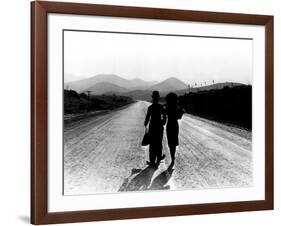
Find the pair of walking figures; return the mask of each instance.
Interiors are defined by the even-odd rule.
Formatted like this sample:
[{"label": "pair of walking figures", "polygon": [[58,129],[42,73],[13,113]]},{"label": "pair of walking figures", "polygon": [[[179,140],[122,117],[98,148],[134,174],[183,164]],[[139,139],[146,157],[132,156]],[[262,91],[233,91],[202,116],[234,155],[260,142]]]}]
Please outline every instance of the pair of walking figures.
[{"label": "pair of walking figures", "polygon": [[184,111],[183,109],[179,108],[177,95],[174,93],[169,93],[166,97],[166,105],[162,106],[159,102],[160,95],[158,91],[152,91],[152,104],[148,108],[144,123],[146,135],[148,136],[149,150],[149,161],[147,161],[147,164],[156,168],[165,157],[162,153],[162,143],[165,123],[166,125],[166,132],[169,150],[170,150],[171,160],[170,167],[174,167],[176,148],[179,144],[179,138],[178,140],[179,131],[179,127],[178,120],[182,118]]}]

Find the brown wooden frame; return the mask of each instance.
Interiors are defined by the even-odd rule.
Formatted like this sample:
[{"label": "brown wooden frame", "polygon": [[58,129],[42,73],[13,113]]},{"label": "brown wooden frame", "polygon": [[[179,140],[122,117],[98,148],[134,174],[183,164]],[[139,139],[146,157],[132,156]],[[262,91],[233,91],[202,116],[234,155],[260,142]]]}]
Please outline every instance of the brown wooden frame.
[{"label": "brown wooden frame", "polygon": [[[273,16],[240,14],[196,11],[150,8],[132,7],[101,5],[37,1],[31,3],[31,224],[43,224],[105,220],[173,216],[243,211],[264,210],[273,209],[273,203],[274,199],[273,192]],[[48,172],[47,168],[48,164],[47,160],[48,152],[48,119],[47,115],[48,105],[47,80],[48,80],[47,65],[47,17],[48,13],[76,14],[85,15],[112,16],[116,17],[139,18],[157,19],[183,21],[191,21],[221,23],[238,24],[261,25],[265,26],[265,140],[265,200],[220,203],[149,207],[117,209],[62,212],[48,212]]]}]

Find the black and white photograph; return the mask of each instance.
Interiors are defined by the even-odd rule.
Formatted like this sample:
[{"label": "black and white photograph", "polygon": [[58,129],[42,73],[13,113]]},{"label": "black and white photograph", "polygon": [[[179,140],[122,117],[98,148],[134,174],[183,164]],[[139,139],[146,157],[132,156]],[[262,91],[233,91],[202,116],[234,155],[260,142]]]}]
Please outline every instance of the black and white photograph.
[{"label": "black and white photograph", "polygon": [[83,195],[107,193],[132,192],[174,191],[179,190],[244,188],[253,186],[252,119],[253,49],[253,40],[249,38],[222,37],[164,34],[85,30],[63,30],[63,37],[63,188],[63,195]]}]

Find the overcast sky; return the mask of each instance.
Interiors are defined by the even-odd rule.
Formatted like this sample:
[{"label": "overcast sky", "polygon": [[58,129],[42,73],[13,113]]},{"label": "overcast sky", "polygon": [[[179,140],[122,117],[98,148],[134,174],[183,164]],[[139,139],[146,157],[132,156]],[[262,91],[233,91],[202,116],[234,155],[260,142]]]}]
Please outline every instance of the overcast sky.
[{"label": "overcast sky", "polygon": [[99,74],[115,74],[127,79],[139,78],[147,81],[152,80],[161,81],[170,77],[176,77],[188,84],[200,84],[205,82],[209,84],[214,80],[217,82],[239,82],[247,84],[252,84],[252,40],[227,39],[219,38],[185,37],[165,36],[130,34],[121,34],[88,32],[64,31],[64,60],[65,80],[66,82],[89,77]]}]

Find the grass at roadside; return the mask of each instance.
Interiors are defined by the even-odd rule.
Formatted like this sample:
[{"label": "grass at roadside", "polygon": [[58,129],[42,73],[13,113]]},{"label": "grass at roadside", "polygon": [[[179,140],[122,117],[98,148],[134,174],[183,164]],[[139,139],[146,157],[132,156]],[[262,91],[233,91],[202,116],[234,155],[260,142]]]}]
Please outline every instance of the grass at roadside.
[{"label": "grass at roadside", "polygon": [[64,90],[64,115],[86,115],[89,113],[93,112],[109,110],[109,111],[124,106],[133,102],[133,99],[129,97],[125,96],[107,95],[87,95],[84,93],[80,94],[73,90]]}]

